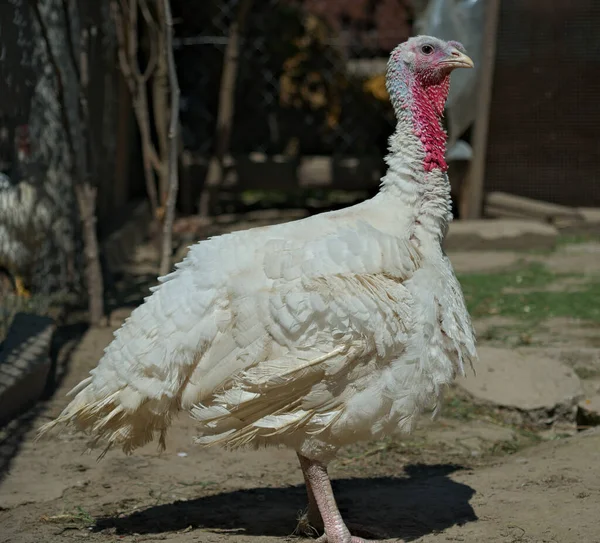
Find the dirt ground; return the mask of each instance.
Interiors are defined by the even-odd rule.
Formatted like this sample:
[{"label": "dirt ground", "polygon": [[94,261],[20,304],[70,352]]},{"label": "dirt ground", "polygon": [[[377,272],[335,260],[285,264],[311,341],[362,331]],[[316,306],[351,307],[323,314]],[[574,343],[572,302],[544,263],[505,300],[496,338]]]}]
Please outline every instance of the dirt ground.
[{"label": "dirt ground", "polygon": [[[52,398],[6,428],[0,437],[0,541],[8,543],[60,543],[85,539],[91,542],[172,542],[255,543],[285,541],[299,538],[293,534],[299,512],[306,506],[301,474],[292,451],[273,449],[257,451],[226,452],[216,449],[203,450],[193,445],[194,423],[182,415],[170,432],[167,452],[159,455],[151,444],[130,457],[112,450],[98,463],[95,454],[85,454],[85,437],[70,434],[54,435],[35,442],[36,429],[59,412],[66,402],[65,393],[94,366],[130,308],[116,309],[110,328],[88,331],[78,341],[65,344],[58,363],[66,372]],[[424,420],[420,430],[404,441],[371,443],[347,449],[330,468],[340,508],[347,520],[378,529],[389,539],[420,542],[515,543],[600,543],[600,433],[596,428],[567,437],[540,433],[504,424],[484,409],[475,409],[458,396],[451,396],[445,415],[435,422]],[[587,336],[574,326],[572,334],[563,325],[560,329],[569,347],[589,347]],[[470,255],[468,267],[477,267],[477,255]],[[485,330],[486,322],[481,320],[476,327]],[[490,262],[482,255],[482,268]]]}]

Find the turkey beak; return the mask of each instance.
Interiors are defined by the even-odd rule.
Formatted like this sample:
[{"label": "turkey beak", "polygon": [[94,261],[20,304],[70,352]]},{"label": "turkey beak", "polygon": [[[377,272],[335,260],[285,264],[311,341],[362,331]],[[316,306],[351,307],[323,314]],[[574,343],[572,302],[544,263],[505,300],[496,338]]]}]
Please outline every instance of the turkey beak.
[{"label": "turkey beak", "polygon": [[446,59],[444,59],[441,63],[444,67],[457,68],[473,68],[474,64],[471,58],[457,49],[456,48],[452,48]]}]

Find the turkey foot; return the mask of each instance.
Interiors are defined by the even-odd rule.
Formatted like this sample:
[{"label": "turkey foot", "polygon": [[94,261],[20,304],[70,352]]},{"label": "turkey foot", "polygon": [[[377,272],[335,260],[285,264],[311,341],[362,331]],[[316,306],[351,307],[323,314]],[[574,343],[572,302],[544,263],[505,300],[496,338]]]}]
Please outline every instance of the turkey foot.
[{"label": "turkey foot", "polygon": [[[312,490],[308,482],[306,484],[308,499],[308,507],[299,518],[297,527],[295,533],[302,534],[309,537],[314,537],[324,533],[324,529],[323,520],[316,504]],[[359,524],[350,522],[346,522],[346,527],[354,534],[360,537],[368,539],[388,539],[391,537],[384,532]]]},{"label": "turkey foot", "polygon": [[[326,466],[319,462],[310,460],[302,455],[298,455],[306,484],[309,504],[307,512],[299,519],[298,529],[307,535],[313,535],[324,529],[324,534],[316,539],[317,543],[366,543],[364,539],[351,535],[349,527],[344,523],[334,497]],[[359,533],[369,532],[379,538],[384,534],[369,531],[357,526]]]}]

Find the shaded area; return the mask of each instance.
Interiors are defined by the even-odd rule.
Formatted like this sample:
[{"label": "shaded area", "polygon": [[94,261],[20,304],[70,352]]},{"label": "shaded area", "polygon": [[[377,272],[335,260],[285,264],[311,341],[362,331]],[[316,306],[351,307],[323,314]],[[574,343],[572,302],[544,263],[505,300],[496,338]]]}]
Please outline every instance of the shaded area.
[{"label": "shaded area", "polygon": [[140,273],[136,274],[122,273],[114,273],[106,284],[105,309],[106,314],[109,315],[115,310],[123,308],[129,308],[134,309],[143,303],[145,298],[151,294],[150,287],[157,285],[157,273]]},{"label": "shaded area", "polygon": [[[10,469],[13,458],[17,456],[32,429],[39,427],[44,421],[39,418],[47,408],[47,403],[60,387],[68,373],[72,355],[89,328],[87,321],[87,315],[84,307],[66,304],[59,312],[58,320],[59,325],[53,335],[50,347],[50,368],[41,400],[13,419],[0,426],[0,484]],[[114,274],[107,284],[106,307],[108,314],[118,308],[138,306],[149,292],[147,288],[156,283],[156,276],[152,274]]]},{"label": "shaded area", "polygon": [[[66,374],[69,361],[74,350],[83,336],[88,327],[86,323],[74,318],[71,323],[66,323],[56,329],[50,348],[50,370],[43,395],[42,400],[49,400],[61,383]],[[38,416],[47,408],[45,402],[41,401],[19,416],[11,420],[4,425],[0,427],[0,484],[9,471],[12,460],[19,452],[21,447],[34,426],[39,426]]]},{"label": "shaded area", "polygon": [[[391,538],[402,538],[408,541],[457,525],[475,521],[477,517],[469,502],[476,492],[468,486],[451,480],[448,475],[462,467],[444,464],[435,466],[411,465],[405,468],[406,478],[380,477],[365,479],[343,479],[332,482],[341,512],[347,521],[375,528]],[[230,491],[186,501],[182,501],[151,507],[124,517],[105,517],[97,520],[95,531],[112,530],[119,534],[154,534],[177,531],[189,528],[220,531],[260,536],[289,536],[294,530],[298,513],[306,507],[305,489],[303,485],[280,488],[259,488]]]}]

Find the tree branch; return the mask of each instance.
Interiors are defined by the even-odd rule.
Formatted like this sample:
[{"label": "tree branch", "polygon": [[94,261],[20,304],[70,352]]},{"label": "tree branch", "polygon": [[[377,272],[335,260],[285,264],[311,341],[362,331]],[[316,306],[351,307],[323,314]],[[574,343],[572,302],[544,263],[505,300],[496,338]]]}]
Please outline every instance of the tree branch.
[{"label": "tree branch", "polygon": [[147,25],[153,36],[150,36],[149,43],[150,49],[148,61],[146,68],[142,75],[142,77],[146,83],[155,71],[160,52],[160,48],[156,44],[160,35],[160,30],[159,26],[152,15],[146,0],[139,0],[140,9]]},{"label": "tree branch", "polygon": [[167,275],[171,264],[172,242],[172,232],[178,188],[178,146],[177,142],[179,111],[179,99],[180,91],[177,76],[173,50],[173,22],[171,8],[169,0],[163,0],[165,19],[166,48],[171,96],[170,119],[168,136],[170,145],[169,154],[169,187],[166,205],[165,219],[163,226],[163,241],[160,271],[161,275]]},{"label": "tree branch", "polygon": [[137,0],[120,0],[120,8],[116,0],[112,0],[111,9],[117,32],[119,65],[130,90],[134,110],[141,139],[144,175],[147,193],[153,217],[156,217],[159,203],[154,171],[159,169],[159,161],[152,141],[148,105],[148,100],[146,84],[152,72],[141,73],[139,67],[137,56],[138,28],[137,21]]},{"label": "tree branch", "polygon": [[79,69],[76,57],[76,50],[74,46],[73,36],[72,32],[73,32],[71,21],[70,11],[69,0],[62,0],[62,5],[63,15],[65,22],[65,26],[67,41],[67,47],[70,58],[78,81],[81,81]]},{"label": "tree branch", "polygon": [[116,0],[111,3],[111,13],[115,24],[118,48],[118,58],[121,71],[133,97],[136,92],[136,81],[133,75],[132,70],[128,63],[126,52],[126,40],[125,27],[123,23],[123,19],[120,8],[118,6]]},{"label": "tree branch", "polygon": [[[127,43],[127,49],[128,63],[132,72],[132,73],[138,82],[141,75],[138,68],[137,56],[138,50],[138,17],[137,0],[129,0],[129,5],[127,9],[127,27],[129,31],[128,34],[129,39]],[[126,0],[121,0],[122,5],[126,5]]]},{"label": "tree branch", "polygon": [[157,37],[157,42],[160,53],[158,58],[153,80],[152,100],[153,104],[154,122],[155,131],[158,142],[158,150],[160,161],[160,167],[158,173],[159,198],[164,217],[164,207],[166,202],[169,184],[169,160],[168,119],[169,111],[168,96],[169,90],[168,47],[166,43],[166,15],[164,3],[160,0],[156,7],[157,18],[161,23],[160,31]]}]

